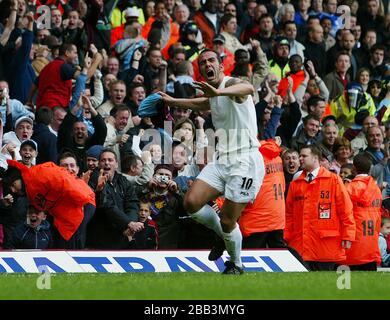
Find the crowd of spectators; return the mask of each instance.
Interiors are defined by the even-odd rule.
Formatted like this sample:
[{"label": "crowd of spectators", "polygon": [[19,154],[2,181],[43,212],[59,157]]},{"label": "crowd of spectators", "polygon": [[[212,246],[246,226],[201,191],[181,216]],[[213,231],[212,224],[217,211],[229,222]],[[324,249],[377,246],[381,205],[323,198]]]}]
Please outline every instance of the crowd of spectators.
[{"label": "crowd of spectators", "polygon": [[[351,238],[352,246],[360,241],[359,232],[370,234],[380,246],[383,265],[390,265],[386,245],[390,219],[390,166],[389,157],[390,133],[390,0],[161,0],[151,1],[123,0],[1,0],[0,5],[0,112],[2,195],[0,203],[0,246],[5,249],[39,248],[102,249],[151,249],[210,248],[217,239],[213,232],[189,218],[183,207],[184,195],[204,166],[212,161],[218,137],[214,133],[210,111],[197,112],[164,104],[156,93],[165,92],[177,98],[194,98],[202,93],[191,84],[202,79],[197,61],[200,52],[206,48],[214,50],[222,59],[225,75],[240,78],[253,84],[259,139],[269,162],[280,159],[266,174],[281,172],[276,183],[264,183],[259,195],[282,201],[274,205],[256,205],[250,210],[255,220],[243,216],[241,226],[244,237],[244,247],[253,247],[251,235],[278,231],[279,236],[287,228],[286,244],[305,260],[305,249],[291,241],[291,221],[286,223],[285,211],[296,210],[288,201],[290,184],[297,193],[300,172],[317,166],[308,166],[304,157],[314,157],[322,169],[342,182],[338,194],[347,195],[356,235]],[[53,220],[50,210],[42,211],[32,206],[23,176],[6,160],[15,160],[30,168],[52,162],[63,168],[60,174],[70,174],[80,183],[88,184],[95,194],[95,210],[85,204],[75,240],[71,241],[60,232],[59,219]],[[355,215],[355,206],[366,206],[353,198],[354,180],[362,176],[372,176],[380,193],[380,202],[369,221]],[[332,214],[333,206],[319,212],[325,219]],[[262,246],[282,247],[274,241],[264,241]],[[218,209],[224,199],[218,199],[210,205]],[[381,259],[372,254],[372,260],[380,264]],[[362,245],[359,250],[378,250]],[[261,227],[251,228],[257,218]],[[308,189],[312,193],[320,192],[318,188]]]}]

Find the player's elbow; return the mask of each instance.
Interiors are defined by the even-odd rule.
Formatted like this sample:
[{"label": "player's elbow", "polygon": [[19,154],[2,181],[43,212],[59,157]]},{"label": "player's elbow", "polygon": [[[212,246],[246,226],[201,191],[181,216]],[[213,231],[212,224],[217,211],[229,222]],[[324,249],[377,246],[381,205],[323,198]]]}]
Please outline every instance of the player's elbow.
[{"label": "player's elbow", "polygon": [[255,91],[254,86],[251,84],[247,84],[247,92],[248,90],[247,94],[254,95]]}]

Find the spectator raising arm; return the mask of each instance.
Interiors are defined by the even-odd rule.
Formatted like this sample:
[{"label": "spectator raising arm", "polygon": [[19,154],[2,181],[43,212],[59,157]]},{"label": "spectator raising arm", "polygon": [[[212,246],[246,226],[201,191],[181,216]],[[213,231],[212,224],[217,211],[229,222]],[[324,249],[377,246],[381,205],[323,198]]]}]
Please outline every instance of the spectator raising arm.
[{"label": "spectator raising arm", "polygon": [[0,44],[1,46],[5,46],[8,41],[12,31],[14,30],[17,15],[18,7],[18,1],[16,0],[12,0],[11,3],[11,12],[2,34],[0,37]]}]

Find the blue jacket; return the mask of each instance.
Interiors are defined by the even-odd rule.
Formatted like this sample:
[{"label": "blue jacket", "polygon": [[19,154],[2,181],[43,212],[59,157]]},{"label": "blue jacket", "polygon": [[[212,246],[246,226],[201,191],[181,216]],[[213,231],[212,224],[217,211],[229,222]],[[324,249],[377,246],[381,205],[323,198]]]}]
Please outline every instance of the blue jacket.
[{"label": "blue jacket", "polygon": [[50,226],[49,221],[43,220],[37,228],[33,228],[29,225],[25,223],[19,225],[14,229],[12,234],[8,246],[9,249],[48,249],[51,245],[52,238],[50,230]]},{"label": "blue jacket", "polygon": [[28,30],[23,30],[22,35],[22,44],[20,48],[15,52],[16,53],[8,58],[10,58],[5,66],[8,70],[7,74],[10,90],[10,98],[19,100],[23,104],[27,102],[29,94],[29,91],[36,78],[35,72],[31,64],[30,57],[30,53],[32,45],[34,38],[34,33]]},{"label": "blue jacket", "polygon": [[31,138],[37,143],[38,147],[38,153],[36,161],[36,164],[40,164],[46,162],[51,161],[55,163],[57,162],[57,137],[50,131],[48,126],[42,123],[38,123],[34,125],[34,132]]},{"label": "blue jacket", "polygon": [[[14,128],[15,123],[17,119],[23,116],[27,116],[33,119],[34,119],[34,114],[30,111],[19,101],[14,99],[10,99],[12,119],[12,123],[11,127]],[[4,126],[6,123],[6,105],[0,105],[1,118]]]}]

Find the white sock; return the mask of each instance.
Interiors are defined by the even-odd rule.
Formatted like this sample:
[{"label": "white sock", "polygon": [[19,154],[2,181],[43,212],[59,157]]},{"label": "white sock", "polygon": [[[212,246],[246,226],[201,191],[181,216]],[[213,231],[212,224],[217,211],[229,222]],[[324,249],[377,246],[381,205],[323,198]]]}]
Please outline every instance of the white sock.
[{"label": "white sock", "polygon": [[191,218],[196,221],[209,228],[216,232],[218,236],[222,238],[222,228],[221,226],[219,217],[215,211],[210,205],[206,204],[198,211],[192,214],[191,213]]},{"label": "white sock", "polygon": [[236,266],[241,267],[242,267],[241,258],[242,236],[241,232],[237,223],[236,226],[230,233],[226,233],[222,232],[223,238],[225,242],[226,249],[230,257],[230,261],[234,262]]}]

